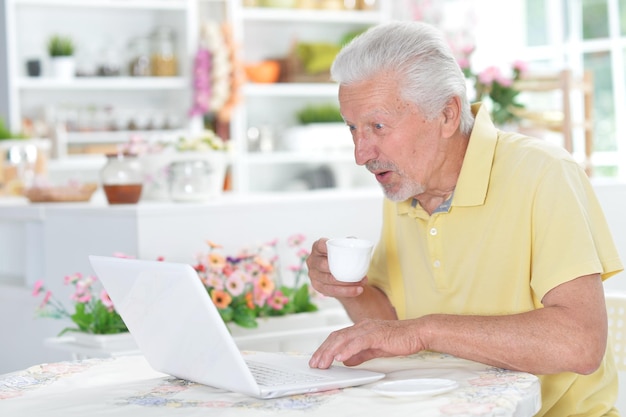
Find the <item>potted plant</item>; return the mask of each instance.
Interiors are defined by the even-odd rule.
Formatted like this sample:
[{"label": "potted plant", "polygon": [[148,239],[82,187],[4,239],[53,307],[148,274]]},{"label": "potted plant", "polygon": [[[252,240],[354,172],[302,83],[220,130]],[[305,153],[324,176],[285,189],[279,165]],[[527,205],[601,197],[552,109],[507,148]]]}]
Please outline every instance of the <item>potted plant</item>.
[{"label": "potted plant", "polygon": [[38,316],[59,319],[70,319],[74,326],[64,328],[58,336],[70,333],[78,344],[92,347],[105,348],[120,348],[131,349],[136,348],[134,340],[105,290],[98,291],[98,278],[92,275],[86,276],[80,273],[75,273],[65,276],[64,285],[71,286],[75,289],[70,296],[74,307],[68,310],[65,305],[54,297],[51,291],[46,288],[42,280],[36,282],[32,292],[33,296],[38,297],[42,296],[41,302],[36,311]]},{"label": "potted plant", "polygon": [[73,41],[70,37],[59,35],[53,35],[48,41],[47,47],[49,55],[51,59],[51,68],[53,77],[65,79],[73,78],[75,74],[75,60],[74,55],[75,49],[75,45]]},{"label": "potted plant", "polygon": [[222,251],[222,245],[207,240],[208,252],[197,254],[197,261],[194,268],[225,323],[233,330],[237,329],[231,323],[242,328],[250,329],[259,327],[259,321],[272,317],[279,317],[303,313],[311,313],[319,310],[311,298],[317,293],[309,286],[306,263],[309,252],[304,246],[306,238],[301,234],[295,234],[287,238],[287,246],[294,251],[294,262],[286,268],[294,274],[292,282],[282,280],[280,259],[276,239],[253,248],[244,248],[234,255],[225,255]]},{"label": "potted plant", "polygon": [[[306,327],[325,326],[329,324],[330,315],[318,314],[318,307],[314,301],[317,294],[309,284],[306,260],[310,253],[305,247],[307,237],[297,232],[286,239],[286,247],[294,253],[282,260],[289,263],[282,265],[278,247],[278,238],[257,246],[245,247],[232,256],[222,253],[222,246],[207,240],[208,252],[198,253],[192,266],[234,337],[259,334],[274,330],[297,330]],[[36,310],[38,316],[72,321],[73,325],[63,329],[59,335],[71,335],[77,344],[104,349],[136,348],[134,340],[105,290],[100,287],[97,276],[74,273],[64,277],[64,284],[74,288],[70,298],[72,305],[70,309],[54,297],[41,280],[35,283],[32,294],[42,300]],[[293,275],[292,279],[282,279],[283,267]],[[121,253],[115,253],[119,257],[130,257]]]}]

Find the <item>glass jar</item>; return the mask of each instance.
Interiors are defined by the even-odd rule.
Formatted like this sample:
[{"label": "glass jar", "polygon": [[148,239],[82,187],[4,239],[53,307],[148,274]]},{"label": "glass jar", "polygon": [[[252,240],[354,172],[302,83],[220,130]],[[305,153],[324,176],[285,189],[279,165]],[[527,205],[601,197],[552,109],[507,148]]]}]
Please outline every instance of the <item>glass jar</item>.
[{"label": "glass jar", "polygon": [[150,40],[146,37],[137,37],[130,41],[129,46],[129,75],[134,76],[150,76],[151,72],[150,65]]},{"label": "glass jar", "polygon": [[213,176],[213,171],[208,161],[204,160],[184,160],[171,163],[169,167],[169,182],[170,198],[174,201],[203,201],[207,200],[211,197]]},{"label": "glass jar", "polygon": [[175,49],[175,33],[170,27],[159,27],[154,32],[151,39],[152,43],[151,68],[151,72],[153,76],[175,76],[177,73],[177,59]]},{"label": "glass jar", "polygon": [[143,184],[143,171],[139,160],[137,156],[132,154],[121,154],[107,154],[107,162],[100,172],[100,178],[109,204],[134,204],[138,202],[141,196]]}]

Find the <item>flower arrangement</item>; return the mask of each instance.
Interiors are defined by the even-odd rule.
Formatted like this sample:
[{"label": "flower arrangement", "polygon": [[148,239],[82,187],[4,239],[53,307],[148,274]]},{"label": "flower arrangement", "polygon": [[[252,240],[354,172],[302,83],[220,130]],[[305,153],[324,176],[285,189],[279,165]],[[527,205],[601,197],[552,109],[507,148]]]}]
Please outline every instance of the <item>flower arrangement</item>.
[{"label": "flower arrangement", "polygon": [[471,70],[469,57],[474,50],[473,47],[464,50],[462,56],[458,58],[458,62],[466,77],[474,83],[476,101],[489,101],[491,104],[491,116],[494,123],[501,126],[507,123],[516,122],[518,118],[515,113],[515,109],[523,108],[525,106],[517,101],[520,91],[515,88],[514,82],[520,79],[527,70],[527,64],[522,61],[515,61],[512,66],[512,76],[506,76],[497,66],[490,66],[476,74]]},{"label": "flower arrangement", "polygon": [[[301,234],[294,234],[287,239],[287,246],[295,251],[296,263],[289,266],[288,270],[294,273],[292,285],[283,284],[281,277],[281,265],[277,250],[278,239],[268,242],[254,249],[243,249],[235,256],[226,256],[221,253],[222,246],[207,240],[209,253],[197,254],[194,268],[225,323],[231,322],[246,328],[258,327],[257,318],[317,311],[317,306],[311,301],[315,293],[304,280],[307,276],[306,261],[310,251],[303,247],[305,236]],[[61,335],[69,331],[96,334],[113,334],[127,332],[127,328],[104,288],[97,292],[98,277],[92,275],[86,276],[78,272],[64,277],[64,285],[73,286],[74,292],[69,296],[74,304],[74,312],[70,311],[46,289],[41,279],[35,283],[32,293],[35,297],[43,296],[41,302],[36,311],[38,316],[59,319],[70,319],[76,327],[67,327],[62,330]],[[127,258],[131,256],[116,252],[114,256]],[[163,257],[156,259],[162,261]]]},{"label": "flower arrangement", "polygon": [[74,291],[70,297],[74,304],[74,313],[69,312],[64,305],[53,296],[51,291],[46,289],[41,280],[36,282],[32,294],[37,297],[43,294],[42,300],[37,309],[37,314],[42,317],[60,318],[69,318],[77,327],[67,327],[61,331],[60,335],[70,331],[94,334],[114,334],[128,332],[126,325],[115,309],[106,291],[102,289],[96,296],[96,289],[97,277],[91,275],[85,276],[80,273],[65,276],[64,285],[73,285]]},{"label": "flower arrangement", "polygon": [[491,100],[492,104],[491,114],[493,120],[496,125],[501,125],[518,120],[518,118],[515,114],[515,108],[522,108],[525,106],[517,101],[520,91],[515,88],[514,81],[519,80],[527,68],[525,63],[521,61],[515,61],[512,67],[513,77],[507,77],[503,75],[498,67],[490,66],[478,74],[475,79],[476,98],[483,101],[486,96]]},{"label": "flower arrangement", "polygon": [[295,274],[293,285],[284,285],[280,276],[280,264],[277,252],[277,240],[269,242],[253,250],[244,250],[234,257],[224,255],[219,244],[208,241],[209,253],[198,255],[198,261],[195,268],[213,301],[217,307],[223,320],[227,323],[232,322],[242,327],[251,328],[258,327],[257,318],[315,311],[317,307],[311,300],[313,294],[308,284],[300,282],[307,274],[305,261],[309,254],[308,250],[302,247],[305,238],[300,233],[287,238],[287,245],[295,250],[298,263],[287,268]]},{"label": "flower arrangement", "polygon": [[181,151],[228,151],[228,142],[224,140],[212,130],[206,129],[200,134],[192,136],[184,136],[179,138],[175,145],[176,150]]}]

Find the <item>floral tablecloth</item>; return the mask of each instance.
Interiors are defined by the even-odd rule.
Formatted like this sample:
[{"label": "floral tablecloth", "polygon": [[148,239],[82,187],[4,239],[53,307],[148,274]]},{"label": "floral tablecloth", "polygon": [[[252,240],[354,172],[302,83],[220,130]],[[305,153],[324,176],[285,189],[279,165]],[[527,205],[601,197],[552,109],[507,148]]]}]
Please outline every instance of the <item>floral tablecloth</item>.
[{"label": "floral tablecloth", "polygon": [[175,378],[152,370],[141,355],[37,365],[22,371],[0,376],[0,416],[34,416],[57,417],[88,416],[120,416],[146,417],[159,416],[218,416],[222,417],[259,416],[386,416],[436,417],[441,416],[472,416],[525,417],[534,415],[540,408],[540,384],[535,376],[524,373],[508,371],[436,353],[424,352],[410,357],[372,360],[361,367],[387,373],[384,381],[412,378],[444,378],[457,380],[459,387],[449,392],[429,397],[393,398],[379,395],[370,389],[372,385],[268,400],[260,400]]}]

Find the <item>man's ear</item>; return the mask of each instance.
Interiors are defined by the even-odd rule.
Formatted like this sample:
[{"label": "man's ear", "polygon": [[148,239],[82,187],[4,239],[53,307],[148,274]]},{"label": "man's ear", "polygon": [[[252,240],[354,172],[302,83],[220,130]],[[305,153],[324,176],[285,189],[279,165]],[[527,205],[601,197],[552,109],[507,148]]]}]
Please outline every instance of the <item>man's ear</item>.
[{"label": "man's ear", "polygon": [[447,103],[443,110],[444,122],[442,126],[444,136],[449,137],[453,135],[457,130],[460,124],[461,114],[461,102],[459,97],[453,96]]}]

